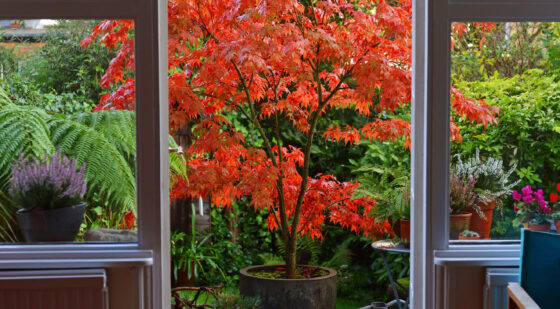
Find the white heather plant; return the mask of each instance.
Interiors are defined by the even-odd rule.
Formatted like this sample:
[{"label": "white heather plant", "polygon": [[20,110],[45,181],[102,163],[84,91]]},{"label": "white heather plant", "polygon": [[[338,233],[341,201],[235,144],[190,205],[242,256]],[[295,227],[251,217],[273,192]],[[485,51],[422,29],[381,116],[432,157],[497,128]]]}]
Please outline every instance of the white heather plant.
[{"label": "white heather plant", "polygon": [[479,149],[476,149],[475,156],[465,161],[462,160],[460,155],[457,155],[458,161],[452,168],[453,172],[463,177],[472,177],[476,179],[476,183],[474,189],[477,195],[477,202],[486,203],[495,200],[497,207],[501,209],[503,205],[501,198],[511,193],[513,188],[522,180],[510,181],[510,177],[516,168],[516,163],[507,172],[504,169],[502,160],[490,157],[485,161],[480,159]]}]

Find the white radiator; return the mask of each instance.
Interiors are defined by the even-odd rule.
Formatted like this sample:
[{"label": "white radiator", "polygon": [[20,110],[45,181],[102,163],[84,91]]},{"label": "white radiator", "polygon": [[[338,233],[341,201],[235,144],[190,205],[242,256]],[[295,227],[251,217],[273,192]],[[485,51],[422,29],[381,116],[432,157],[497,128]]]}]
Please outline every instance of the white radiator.
[{"label": "white radiator", "polygon": [[484,309],[507,309],[508,305],[507,296],[507,286],[508,282],[518,282],[519,268],[486,268],[486,277],[484,289]]},{"label": "white radiator", "polygon": [[40,270],[10,271],[0,271],[0,309],[108,309],[108,292],[106,282],[106,274],[104,269],[81,269],[77,270]]}]

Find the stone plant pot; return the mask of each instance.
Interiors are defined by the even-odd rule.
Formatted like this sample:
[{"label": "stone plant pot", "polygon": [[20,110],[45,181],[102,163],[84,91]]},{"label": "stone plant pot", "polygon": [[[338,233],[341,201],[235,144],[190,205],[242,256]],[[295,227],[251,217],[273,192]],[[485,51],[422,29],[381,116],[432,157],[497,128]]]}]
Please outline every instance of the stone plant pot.
[{"label": "stone plant pot", "polygon": [[78,232],[83,219],[86,207],[86,203],[81,203],[70,207],[46,210],[36,210],[26,211],[23,209],[17,211],[17,217],[20,229],[26,242],[70,242],[74,240]]},{"label": "stone plant pot", "polygon": [[471,213],[465,213],[461,214],[450,214],[449,225],[450,232],[449,237],[449,239],[458,239],[461,232],[469,229],[470,219],[472,215]]},{"label": "stone plant pot", "polygon": [[284,265],[261,265],[244,268],[240,272],[240,279],[239,283],[240,293],[245,296],[254,297],[260,297],[262,308],[275,309],[336,309],[336,271],[328,268],[316,267],[328,271],[328,274],[322,277],[306,279],[280,279],[266,278],[255,276],[250,272],[262,270],[274,270],[278,267],[282,267]]},{"label": "stone plant pot", "polygon": [[486,204],[484,203],[479,203],[477,204],[480,208],[486,218],[486,220],[479,216],[479,215],[474,208],[470,207],[467,208],[466,211],[472,214],[470,221],[470,226],[469,230],[476,232],[480,235],[480,239],[490,239],[490,234],[492,223],[493,212],[495,208],[495,201]]}]

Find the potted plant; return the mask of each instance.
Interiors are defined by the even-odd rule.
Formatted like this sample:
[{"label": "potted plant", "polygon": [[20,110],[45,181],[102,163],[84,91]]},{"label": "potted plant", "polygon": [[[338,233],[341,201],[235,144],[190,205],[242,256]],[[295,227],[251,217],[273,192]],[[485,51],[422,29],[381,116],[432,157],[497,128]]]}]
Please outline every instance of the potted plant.
[{"label": "potted plant", "polygon": [[226,277],[222,270],[216,262],[216,251],[210,243],[211,234],[204,236],[198,234],[196,230],[196,214],[194,204],[191,204],[191,235],[178,231],[171,232],[171,261],[173,277],[173,281],[176,286],[189,286],[195,283],[199,276],[206,273],[208,268],[214,271],[219,271],[222,276]]},{"label": "potted plant", "polygon": [[10,23],[10,28],[21,28],[25,26],[25,21],[20,19],[16,20],[14,20],[14,21]]},{"label": "potted plant", "polygon": [[468,230],[463,230],[459,235],[459,240],[478,240],[480,239],[480,235],[476,232]]},{"label": "potted plant", "polygon": [[400,238],[403,242],[408,243],[410,240],[410,187],[409,182],[405,182],[407,183],[398,187],[394,191],[392,202],[394,211],[393,213],[393,217],[398,220],[399,224]]},{"label": "potted plant", "polygon": [[553,220],[552,210],[547,201],[544,199],[543,190],[539,189],[534,192],[529,184],[528,186],[522,188],[520,193],[516,191],[512,192],[514,203],[513,209],[516,215],[513,224],[519,226],[528,223],[528,228],[532,230],[539,231],[549,232],[551,227],[551,223]]},{"label": "potted plant", "polygon": [[9,194],[12,200],[23,209],[17,211],[18,223],[26,242],[70,241],[74,241],[83,220],[86,205],[83,200],[86,189],[84,172],[85,163],[78,169],[76,159],[71,160],[57,152],[50,158],[45,154],[43,161],[26,159],[20,153],[19,160],[12,167],[12,176]]},{"label": "potted plant", "polygon": [[[219,5],[177,5],[170,9],[169,87],[170,127],[174,133],[192,131],[193,139],[187,150],[189,182],[180,182],[173,187],[174,197],[210,197],[213,205],[227,207],[236,199],[249,198],[254,208],[270,212],[267,220],[270,230],[277,231],[286,247],[285,262],[282,278],[265,278],[252,269],[240,278],[240,291],[247,296],[260,295],[264,308],[334,308],[336,301],[336,272],[330,270],[325,274],[320,268],[296,265],[298,238],[305,235],[321,240],[323,224],[328,220],[373,239],[392,234],[389,222],[375,220],[370,214],[377,205],[372,197],[352,198],[358,183],[340,181],[331,175],[321,174],[317,143],[320,138],[356,146],[362,139],[401,142],[405,148],[410,147],[410,122],[395,116],[394,110],[406,107],[410,100],[410,43],[411,31],[410,6],[390,3],[350,5],[346,2],[311,2],[307,5],[297,1],[266,1],[239,6]],[[102,43],[112,42],[121,46],[119,59],[131,62],[132,41],[121,34],[131,28],[131,22],[105,21],[82,43],[86,47],[99,35]],[[122,89],[134,89],[134,82],[128,78],[125,84],[99,104],[98,108],[126,108],[134,106],[133,97],[122,95]],[[483,103],[477,110],[477,122],[495,121],[496,109]],[[453,88],[453,107],[463,116],[470,101]],[[120,85],[116,72],[123,72],[122,61],[112,61],[106,79]],[[300,274],[315,270],[317,274],[306,280]]]},{"label": "potted plant", "polygon": [[463,162],[458,154],[458,162],[453,166],[453,170],[462,177],[471,177],[476,179],[474,190],[476,194],[476,202],[471,206],[467,207],[466,211],[472,214],[470,224],[470,229],[478,233],[481,239],[490,239],[490,232],[492,224],[493,213],[495,208],[502,209],[503,205],[502,198],[510,193],[514,186],[515,186],[521,181],[510,182],[510,178],[516,167],[515,163],[507,172],[503,166],[503,161],[497,158],[489,157],[486,161],[480,158],[479,150],[477,148],[475,156]]},{"label": "potted plant", "polygon": [[474,191],[474,187],[477,180],[473,177],[469,176],[465,177],[457,173],[450,173],[449,189],[450,193],[449,223],[450,233],[449,235],[450,239],[458,239],[460,233],[465,230],[469,230],[469,225],[472,214],[466,211],[467,207],[472,207],[476,202],[476,194]]},{"label": "potted plant", "polygon": [[[389,222],[396,236],[406,243],[410,241],[410,192],[409,171],[404,171],[402,175],[398,172],[396,177],[391,181],[382,180],[374,185],[370,183],[361,183],[354,197],[372,196],[377,200],[377,204],[371,213],[378,223]],[[386,173],[381,177],[387,177]]]},{"label": "potted plant", "polygon": [[[558,194],[554,193],[550,193],[550,201],[551,211],[556,229],[556,233],[560,233],[560,205],[559,198]],[[560,192],[560,183],[559,183],[557,184],[556,185],[557,191]]]}]

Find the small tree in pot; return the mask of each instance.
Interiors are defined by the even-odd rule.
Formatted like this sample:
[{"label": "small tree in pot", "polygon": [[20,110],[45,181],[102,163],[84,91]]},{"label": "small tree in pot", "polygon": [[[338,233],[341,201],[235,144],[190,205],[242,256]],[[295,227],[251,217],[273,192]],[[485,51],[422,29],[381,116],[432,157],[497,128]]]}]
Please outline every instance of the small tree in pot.
[{"label": "small tree in pot", "polygon": [[17,213],[18,222],[26,241],[72,241],[76,236],[83,218],[86,204],[82,202],[86,191],[84,170],[85,164],[78,168],[76,159],[70,160],[58,152],[49,158],[45,153],[43,161],[36,160],[31,161],[20,155],[19,160],[12,166],[12,177],[9,195],[16,204],[22,207]]}]

